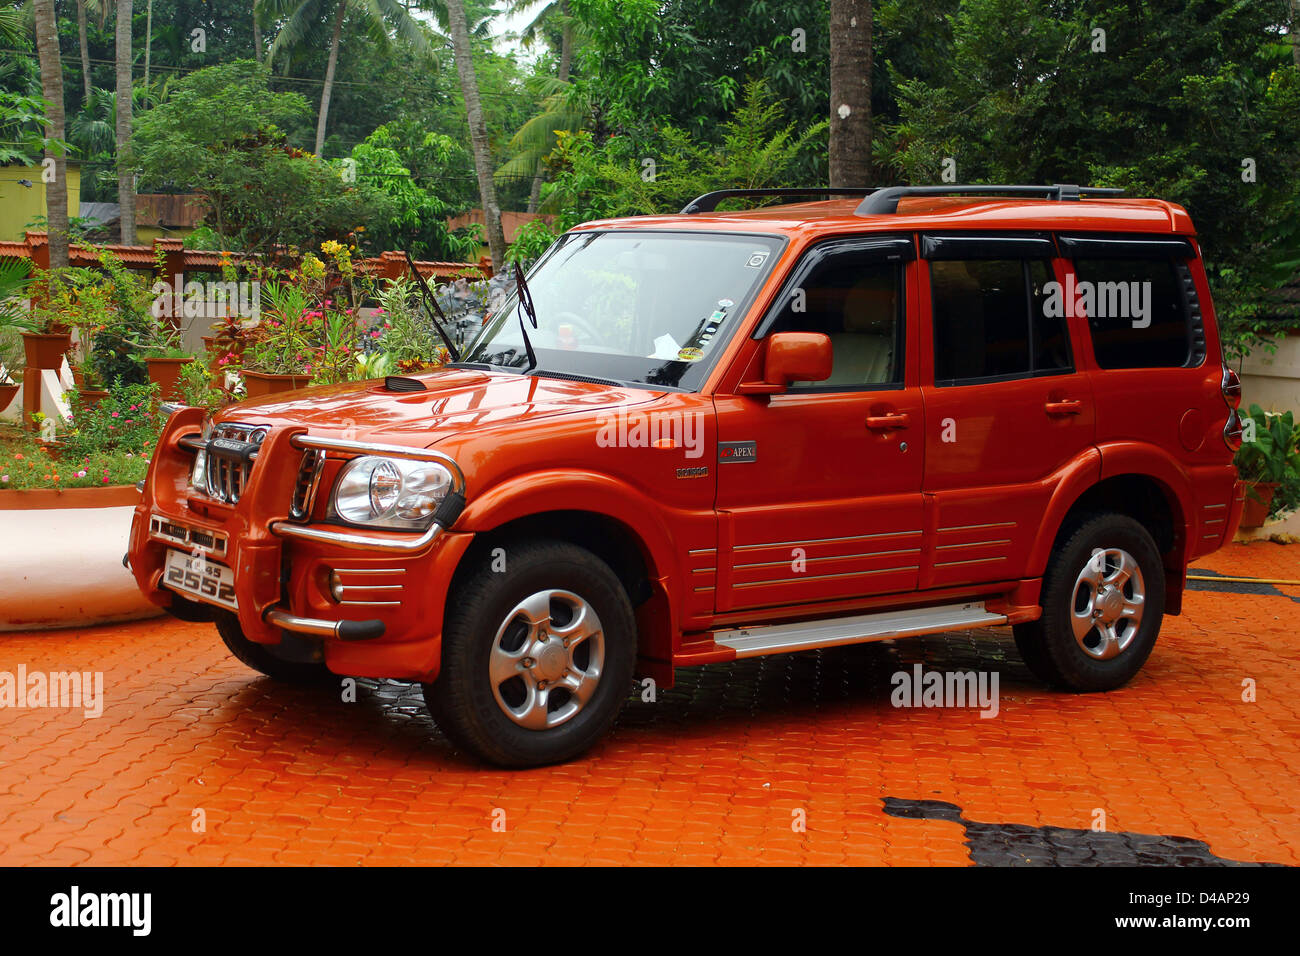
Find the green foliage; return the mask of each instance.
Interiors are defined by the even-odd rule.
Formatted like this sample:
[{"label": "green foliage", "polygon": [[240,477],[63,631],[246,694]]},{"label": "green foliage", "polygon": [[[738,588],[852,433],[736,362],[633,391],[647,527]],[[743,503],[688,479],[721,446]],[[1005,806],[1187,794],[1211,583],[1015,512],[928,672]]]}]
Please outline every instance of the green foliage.
[{"label": "green foliage", "polygon": [[[469,261],[477,258],[478,244],[474,239],[454,234],[447,228],[446,221],[453,209],[430,188],[417,183],[410,169],[405,166],[397,148],[398,140],[386,126],[381,126],[352,150],[357,181],[386,196],[385,217],[372,219],[365,230],[369,243],[376,249],[409,249],[416,258],[450,261]],[[421,144],[439,165],[448,161],[459,147],[446,136],[429,133]]]},{"label": "green foliage", "polygon": [[[1289,18],[1285,0],[1230,4],[1210,0],[962,0],[951,20],[951,42],[942,67],[932,63],[921,75],[908,78],[895,71],[901,114],[881,146],[896,148],[892,163],[907,182],[938,182],[944,157],[954,158],[959,182],[1073,182],[1124,187],[1130,195],[1161,197],[1186,206],[1197,226],[1228,349],[1238,353],[1259,342],[1279,316],[1268,293],[1300,267],[1300,139],[1294,132],[1300,110],[1300,74],[1275,29]],[[1096,27],[1105,28],[1106,52],[1094,51]],[[1255,171],[1256,181],[1248,181],[1246,165]]]},{"label": "green foliage", "polygon": [[1243,422],[1245,433],[1242,447],[1236,452],[1235,461],[1242,480],[1250,482],[1279,483],[1292,483],[1300,481],[1300,430],[1296,427],[1291,410],[1281,413],[1266,413],[1258,404],[1252,404]]},{"label": "green foliage", "polygon": [[249,60],[202,69],[173,83],[170,98],[139,118],[132,141],[145,184],[152,188],[203,192],[210,208],[209,226],[243,252],[277,254],[294,246],[313,248],[324,239],[346,239],[358,225],[387,216],[387,196],[362,183],[345,183],[338,169],[290,145],[282,127],[306,116],[311,108],[300,94],[270,92],[264,70]]},{"label": "green foliage", "polygon": [[67,461],[75,462],[100,453],[130,453],[134,456],[148,454],[156,442],[166,418],[159,409],[158,388],[155,384],[129,385],[117,383],[108,389],[109,394],[89,407],[75,391],[68,394],[72,416],[71,427],[66,431],[64,456]]},{"label": "green foliage", "polygon": [[[619,216],[676,211],[700,193],[719,188],[756,188],[789,184],[800,158],[812,149],[821,149],[827,126],[823,121],[796,133],[795,125],[784,123],[784,110],[763,83],[755,82],[746,85],[743,101],[723,126],[720,145],[695,140],[685,130],[669,125],[662,127],[655,150],[643,153],[626,137],[614,136],[599,147],[590,133],[561,137],[556,159],[561,169],[541,208],[559,213],[557,225],[562,231],[581,221]],[[653,161],[653,176],[650,171],[647,160]]]},{"label": "green foliage", "polygon": [[47,148],[56,155],[64,155],[69,147],[66,141],[53,139],[45,135],[46,114],[46,102],[38,96],[21,95],[0,90],[0,165],[36,165],[40,163]]},{"label": "green foliage", "polygon": [[400,371],[409,371],[440,362],[445,352],[444,344],[424,311],[420,291],[413,280],[401,278],[388,284],[378,295],[380,325],[371,334],[378,350],[390,357]]},{"label": "green foliage", "polygon": [[506,262],[512,264],[517,262],[525,265],[536,261],[556,239],[557,235],[545,220],[539,218],[528,222],[520,229],[516,238],[507,251]]}]

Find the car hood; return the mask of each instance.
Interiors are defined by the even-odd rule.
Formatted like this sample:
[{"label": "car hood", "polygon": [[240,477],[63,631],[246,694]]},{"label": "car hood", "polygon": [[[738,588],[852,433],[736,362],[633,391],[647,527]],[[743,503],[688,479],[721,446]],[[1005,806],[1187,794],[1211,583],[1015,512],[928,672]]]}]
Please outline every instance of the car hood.
[{"label": "car hood", "polygon": [[519,425],[554,416],[644,403],[662,395],[663,391],[503,372],[493,372],[465,369],[447,369],[406,377],[423,383],[425,391],[396,392],[386,389],[382,380],[313,387],[242,402],[223,409],[217,420],[272,426],[291,424],[305,426],[312,435],[424,447],[459,433]]}]

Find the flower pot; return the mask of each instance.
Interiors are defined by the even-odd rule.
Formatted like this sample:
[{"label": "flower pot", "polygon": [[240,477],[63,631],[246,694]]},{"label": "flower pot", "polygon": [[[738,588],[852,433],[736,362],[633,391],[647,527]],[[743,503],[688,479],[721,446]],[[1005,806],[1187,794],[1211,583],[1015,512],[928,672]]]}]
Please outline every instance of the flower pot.
[{"label": "flower pot", "polygon": [[24,341],[25,356],[28,367],[40,369],[60,370],[65,354],[71,347],[71,333],[66,331],[61,333],[37,333],[25,332],[21,333]]},{"label": "flower pot", "polygon": [[87,410],[95,408],[101,400],[108,397],[109,393],[107,390],[93,389],[79,389],[78,393],[82,403]]},{"label": "flower pot", "polygon": [[1259,482],[1248,485],[1238,528],[1245,530],[1256,529],[1262,527],[1268,517],[1271,503],[1277,488],[1279,484],[1270,482]]},{"label": "flower pot", "polygon": [[14,399],[20,387],[18,384],[5,384],[0,386],[0,413],[3,413]]},{"label": "flower pot", "polygon": [[242,373],[245,383],[247,399],[308,387],[312,375],[273,374],[244,369]]},{"label": "flower pot", "polygon": [[160,397],[164,400],[173,400],[180,397],[178,385],[180,372],[183,366],[194,360],[191,356],[186,356],[177,358],[147,357],[146,362],[148,369],[149,382],[159,385]]}]

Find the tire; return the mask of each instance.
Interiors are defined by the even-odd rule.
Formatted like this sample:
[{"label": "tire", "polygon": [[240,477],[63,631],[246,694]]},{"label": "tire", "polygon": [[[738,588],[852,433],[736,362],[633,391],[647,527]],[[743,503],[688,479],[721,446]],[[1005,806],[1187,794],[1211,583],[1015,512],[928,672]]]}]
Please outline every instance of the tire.
[{"label": "tire", "polygon": [[233,655],[247,666],[277,681],[296,684],[319,684],[336,679],[323,663],[292,661],[277,656],[270,646],[251,641],[244,635],[235,615],[228,613],[218,613],[215,623],[222,640]]},{"label": "tire", "polygon": [[481,565],[451,597],[443,630],[441,668],[437,681],[423,686],[425,700],[438,726],[456,745],[488,762],[510,769],[562,762],[587,751],[609,731],[630,691],[636,656],[636,626],[632,608],[624,588],[610,567],[590,552],[575,545],[551,541],[529,541],[508,548],[506,573]]},{"label": "tire", "polygon": [[1110,513],[1084,518],[1053,551],[1043,582],[1041,619],[1013,627],[1016,645],[1030,670],[1047,683],[1077,692],[1107,691],[1125,685],[1141,669],[1156,643],[1163,616],[1166,577],[1158,548],[1146,528],[1128,516]]}]

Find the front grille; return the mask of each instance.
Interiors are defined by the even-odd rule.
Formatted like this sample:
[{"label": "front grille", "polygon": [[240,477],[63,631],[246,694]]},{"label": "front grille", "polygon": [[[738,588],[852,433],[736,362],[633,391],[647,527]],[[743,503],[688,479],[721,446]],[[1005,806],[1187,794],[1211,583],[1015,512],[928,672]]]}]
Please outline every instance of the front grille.
[{"label": "front grille", "polygon": [[326,456],[323,450],[309,450],[304,453],[297,476],[290,511],[290,517],[297,521],[303,521],[310,517]]},{"label": "front grille", "polygon": [[[206,456],[205,477],[208,496],[230,504],[237,503],[249,479],[255,462],[246,458],[222,453],[209,446]],[[260,445],[266,436],[266,428],[240,423],[222,423],[214,427],[211,439],[226,439]]]}]

